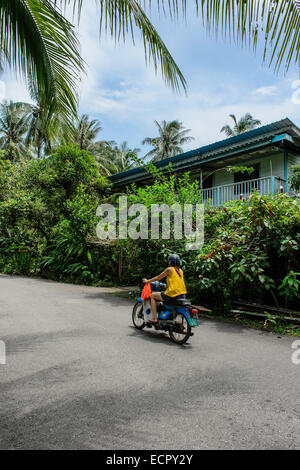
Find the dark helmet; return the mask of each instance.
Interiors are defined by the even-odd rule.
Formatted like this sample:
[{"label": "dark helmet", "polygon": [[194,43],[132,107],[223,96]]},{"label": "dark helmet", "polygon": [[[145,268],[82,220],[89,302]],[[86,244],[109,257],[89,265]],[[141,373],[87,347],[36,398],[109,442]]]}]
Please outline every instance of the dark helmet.
[{"label": "dark helmet", "polygon": [[169,261],[169,266],[180,266],[181,262],[181,260],[179,256],[180,255],[175,254],[171,254],[170,256],[169,254],[168,263]]}]

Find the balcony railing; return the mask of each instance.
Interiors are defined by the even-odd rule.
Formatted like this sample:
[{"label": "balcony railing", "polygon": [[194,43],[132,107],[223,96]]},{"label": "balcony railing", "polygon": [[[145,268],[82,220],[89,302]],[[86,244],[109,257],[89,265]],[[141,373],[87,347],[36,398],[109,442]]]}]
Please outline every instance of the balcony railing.
[{"label": "balcony railing", "polygon": [[242,198],[244,199],[249,197],[255,191],[262,195],[274,194],[280,191],[280,187],[285,187],[285,180],[278,177],[269,176],[261,178],[235,183],[224,185],[206,189],[203,190],[203,202],[213,206],[221,205],[227,202],[237,200]]}]

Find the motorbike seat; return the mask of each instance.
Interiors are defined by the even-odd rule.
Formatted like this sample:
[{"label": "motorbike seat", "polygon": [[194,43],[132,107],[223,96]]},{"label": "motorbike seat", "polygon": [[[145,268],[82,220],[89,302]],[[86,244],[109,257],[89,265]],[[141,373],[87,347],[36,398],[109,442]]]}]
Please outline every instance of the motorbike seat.
[{"label": "motorbike seat", "polygon": [[186,306],[191,305],[191,303],[190,299],[184,298],[180,298],[182,299],[175,299],[172,301],[169,300],[165,301],[164,300],[164,305],[177,306]]}]

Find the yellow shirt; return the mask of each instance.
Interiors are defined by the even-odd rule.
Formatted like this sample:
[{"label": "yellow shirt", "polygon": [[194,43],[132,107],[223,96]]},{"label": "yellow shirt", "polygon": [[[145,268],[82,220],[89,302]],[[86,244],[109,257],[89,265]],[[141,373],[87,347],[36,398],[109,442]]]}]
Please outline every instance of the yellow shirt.
[{"label": "yellow shirt", "polygon": [[172,272],[171,274],[167,276],[167,289],[164,294],[170,297],[177,297],[175,296],[186,294],[187,292],[184,280],[183,272],[180,268],[180,272],[181,276],[179,275],[174,267],[172,267]]}]

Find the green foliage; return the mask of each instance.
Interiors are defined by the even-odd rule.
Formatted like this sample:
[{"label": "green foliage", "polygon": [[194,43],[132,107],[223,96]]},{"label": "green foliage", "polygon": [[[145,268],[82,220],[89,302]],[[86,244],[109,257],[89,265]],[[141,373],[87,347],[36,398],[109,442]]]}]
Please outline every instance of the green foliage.
[{"label": "green foliage", "polygon": [[[107,180],[100,173],[95,159],[86,152],[74,147],[61,147],[52,157],[42,160],[38,159],[19,165],[14,165],[4,160],[0,160],[0,236],[4,240],[0,248],[0,265],[2,270],[9,272],[31,273],[40,271],[40,265],[42,256],[52,243],[54,234],[58,234],[69,237],[74,244],[74,251],[79,237],[83,238],[82,233],[86,234],[91,228],[93,221],[89,222],[92,212],[96,214],[96,206],[108,186]],[[85,253],[86,260],[90,258],[89,254]],[[64,244],[70,250],[70,245]],[[86,275],[85,269],[82,274]]]},{"label": "green foliage", "polygon": [[299,290],[300,282],[297,278],[297,276],[300,276],[300,273],[295,273],[295,272],[291,270],[284,278],[282,282],[279,287],[279,295],[284,296],[291,301],[294,297],[295,298],[299,297]]},{"label": "green foliage", "polygon": [[38,90],[39,102],[53,113],[57,112],[63,114],[70,119],[76,112],[77,102],[76,89],[78,76],[82,70],[82,61],[79,51],[79,44],[72,25],[62,16],[58,8],[55,8],[54,3],[47,0],[38,1],[34,0],[2,0],[0,10],[1,40],[0,47],[3,57],[7,60],[8,64],[25,77],[30,87]]},{"label": "green foliage", "polygon": [[77,143],[81,150],[86,150],[90,151],[93,144],[98,134],[102,129],[100,122],[97,120],[90,120],[88,114],[83,114],[77,124],[76,128],[74,130],[74,139],[76,143]]},{"label": "green foliage", "polygon": [[95,143],[90,150],[95,157],[101,171],[106,175],[110,175],[124,172],[135,167],[138,160],[137,155],[141,149],[136,148],[134,149],[130,149],[125,140],[119,147],[113,142],[100,142]]},{"label": "green foliage", "polygon": [[183,152],[183,148],[181,147],[185,144],[195,139],[187,135],[190,131],[190,129],[185,129],[182,122],[175,120],[168,122],[164,120],[160,123],[155,120],[154,122],[157,127],[158,131],[158,136],[154,138],[146,137],[142,142],[143,145],[147,144],[154,148],[148,152],[145,157],[152,157],[153,162],[161,160],[172,157],[179,154]]},{"label": "green foliage", "polygon": [[86,192],[84,185],[80,184],[73,199],[66,201],[65,206],[67,214],[53,229],[53,234],[48,244],[45,255],[42,260],[42,268],[46,271],[53,273],[60,279],[67,277],[71,279],[79,277],[84,281],[94,281],[92,254],[86,242],[86,237],[95,229],[96,223],[96,214],[95,207],[92,196]]},{"label": "green foliage", "polygon": [[253,167],[239,166],[230,166],[226,167],[226,169],[230,174],[241,173],[247,173],[250,175],[252,172],[253,174],[254,169]]},{"label": "green foliage", "polygon": [[[299,46],[300,38],[299,34],[300,12],[299,2],[294,0],[280,0],[272,1],[268,0],[252,1],[222,0],[202,0],[201,5],[202,14],[204,22],[208,30],[216,36],[219,31],[224,36],[239,43],[251,47],[256,51],[259,43],[263,44],[263,59],[269,61],[269,66],[274,65],[274,68],[277,72],[283,66],[287,71],[292,63],[296,64],[299,57]],[[186,5],[188,0],[182,0]],[[199,4],[198,0],[194,0]]]},{"label": "green foliage", "polygon": [[[282,281],[291,267],[299,269],[299,256],[295,256],[299,249],[300,238],[299,233],[299,203],[290,199],[285,195],[277,195],[273,197],[261,196],[255,193],[247,200],[228,204],[222,209],[214,209],[206,223],[211,226],[206,228],[207,233],[206,242],[202,251],[195,258],[193,265],[196,274],[205,276],[198,282],[205,292],[209,288],[218,298],[219,308],[230,299],[239,298],[264,301],[269,300],[278,305],[278,294],[283,292]],[[297,302],[298,298],[296,291],[291,290],[289,300]]]},{"label": "green foliage", "polygon": [[[300,244],[300,203],[284,194],[278,194],[274,196],[264,196],[254,193],[249,199],[227,204],[223,207],[212,208],[207,207],[205,213],[205,242],[201,252],[187,251],[183,240],[127,240],[122,242],[124,281],[135,282],[145,275],[151,277],[166,268],[168,253],[176,251],[181,255],[189,292],[194,301],[217,308],[218,312],[226,312],[230,307],[232,300],[242,299],[252,301],[299,308],[298,281],[293,273],[299,272],[300,266],[299,252]],[[157,202],[171,204],[178,202],[201,202],[201,192],[195,183],[190,181],[187,174],[177,180],[173,176],[169,179],[156,180],[151,187],[132,187],[129,193],[129,203],[142,203],[149,207]]]},{"label": "green foliage", "polygon": [[[299,309],[299,282],[300,262],[299,258],[300,240],[300,201],[283,194],[264,196],[254,193],[250,198],[227,204],[223,207],[205,207],[205,243],[200,251],[186,251],[186,240],[171,238],[165,241],[160,233],[159,240],[132,240],[128,238],[107,243],[100,242],[94,235],[97,223],[96,208],[101,201],[107,201],[106,180],[100,175],[98,166],[93,157],[76,147],[64,147],[47,160],[36,160],[20,165],[12,165],[6,160],[0,160],[0,271],[27,274],[39,273],[51,278],[89,284],[110,283],[138,284],[143,276],[151,277],[165,269],[169,253],[176,252],[181,255],[189,294],[195,302],[213,307],[220,313],[227,313],[233,300],[240,299]],[[154,177],[154,182],[151,186],[141,187],[132,186],[127,190],[128,205],[143,204],[149,211],[153,204],[180,205],[202,203],[202,193],[198,182],[191,179],[188,173],[176,178],[171,169],[168,177],[151,164],[146,167]],[[175,220],[171,215],[171,234]],[[148,230],[150,235],[151,227],[149,223]]]},{"label": "green foliage", "polygon": [[9,274],[19,274],[30,275],[35,273],[38,261],[38,253],[33,243],[29,240],[26,241],[19,239],[12,241],[5,237],[0,237],[0,271]]},{"label": "green foliage", "polygon": [[150,208],[152,204],[161,204],[163,203],[171,205],[177,203],[181,205],[186,204],[202,203],[202,193],[199,186],[199,182],[197,180],[191,181],[189,173],[186,173],[177,179],[175,175],[168,177],[163,177],[153,165],[156,171],[155,174],[156,178],[152,186],[138,187],[132,185],[128,190],[128,200],[130,204],[140,203],[145,205],[146,207]]},{"label": "green foliage", "polygon": [[291,187],[291,189],[295,190],[296,191],[300,191],[300,166],[296,165],[292,165],[294,166],[291,166],[291,170],[292,174],[290,175],[288,180]]},{"label": "green foliage", "polygon": [[81,183],[89,186],[91,192],[100,195],[107,185],[107,179],[100,174],[99,169],[94,157],[87,152],[82,150],[75,146],[64,146],[59,148],[53,156],[43,160],[36,160],[26,167],[23,178],[27,186],[31,187],[36,186],[45,190],[45,196],[49,204],[54,203],[55,205],[68,199],[76,193],[77,188]]},{"label": "green foliage", "polygon": [[224,125],[220,131],[225,133],[227,137],[231,137],[242,134],[243,133],[251,130],[257,127],[261,124],[261,120],[254,119],[250,113],[247,113],[238,120],[234,114],[229,114],[233,121],[234,125],[232,129],[229,125]]},{"label": "green foliage", "polygon": [[0,147],[3,152],[2,156],[12,162],[18,162],[30,157],[30,152],[25,143],[25,135],[28,130],[29,122],[29,117],[23,107],[23,103],[17,103],[4,101],[0,105]]}]

